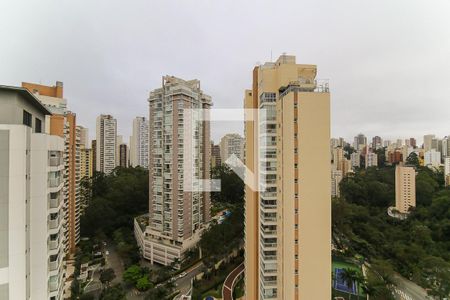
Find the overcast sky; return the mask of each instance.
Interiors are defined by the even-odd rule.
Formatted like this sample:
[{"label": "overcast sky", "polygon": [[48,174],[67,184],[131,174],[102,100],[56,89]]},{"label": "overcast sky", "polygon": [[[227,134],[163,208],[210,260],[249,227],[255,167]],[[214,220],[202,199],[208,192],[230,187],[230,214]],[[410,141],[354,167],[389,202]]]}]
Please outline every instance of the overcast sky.
[{"label": "overcast sky", "polygon": [[[161,0],[126,1],[100,0],[41,0],[37,1],[3,0],[0,12],[0,84],[19,85],[23,81],[52,85],[58,80],[64,82],[64,92],[70,109],[77,113],[78,123],[90,129],[92,138],[95,134],[95,117],[102,113],[113,114],[118,120],[120,135],[130,136],[132,119],[136,116],[148,116],[147,96],[150,90],[160,87],[162,76],[168,74],[188,79],[199,78],[204,92],[212,96],[215,108],[242,108],[244,89],[251,87],[251,71],[256,64],[275,59],[283,52],[296,55],[298,63],[318,65],[318,78],[329,79],[332,98],[332,134],[350,139],[359,132],[390,138],[415,136],[421,141],[424,134],[433,133],[442,136],[450,134],[450,0],[419,1],[403,0],[369,1],[357,0],[303,1]],[[213,138],[217,141],[225,132],[242,131],[242,126],[237,123],[213,125]]]}]

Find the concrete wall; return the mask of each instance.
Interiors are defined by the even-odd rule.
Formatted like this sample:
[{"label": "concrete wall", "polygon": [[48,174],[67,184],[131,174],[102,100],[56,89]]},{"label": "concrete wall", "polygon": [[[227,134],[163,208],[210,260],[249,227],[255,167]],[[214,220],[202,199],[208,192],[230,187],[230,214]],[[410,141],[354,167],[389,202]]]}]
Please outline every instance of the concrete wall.
[{"label": "concrete wall", "polygon": [[0,90],[0,98],[2,102],[2,106],[0,110],[0,124],[15,124],[19,125],[23,124],[23,110],[25,110],[32,115],[32,127],[34,132],[35,126],[35,119],[36,117],[40,119],[42,123],[42,131],[46,130],[45,129],[45,115],[39,110],[35,106],[31,105],[29,100],[24,98],[17,93],[17,91]]},{"label": "concrete wall", "polygon": [[9,199],[9,156],[10,152],[9,149],[9,131],[5,130],[1,130],[0,133],[0,269],[8,267],[8,247],[9,243],[8,232],[8,221],[9,217],[8,215],[9,207],[8,203]]}]

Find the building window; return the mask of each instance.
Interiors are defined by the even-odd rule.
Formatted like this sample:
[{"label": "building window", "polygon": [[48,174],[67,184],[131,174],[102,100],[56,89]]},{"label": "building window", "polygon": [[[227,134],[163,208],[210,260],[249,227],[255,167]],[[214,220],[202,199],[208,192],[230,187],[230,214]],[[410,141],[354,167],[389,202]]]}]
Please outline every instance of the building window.
[{"label": "building window", "polygon": [[40,119],[36,118],[35,119],[35,132],[38,133],[42,133],[42,121]]},{"label": "building window", "polygon": [[28,112],[24,110],[23,113],[23,124],[27,126],[32,127],[32,115]]}]

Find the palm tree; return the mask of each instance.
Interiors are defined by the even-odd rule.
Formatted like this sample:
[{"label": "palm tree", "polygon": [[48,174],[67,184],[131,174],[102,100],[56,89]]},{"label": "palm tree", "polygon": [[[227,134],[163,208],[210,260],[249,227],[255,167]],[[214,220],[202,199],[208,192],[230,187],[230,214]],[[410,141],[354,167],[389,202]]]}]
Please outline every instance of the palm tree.
[{"label": "palm tree", "polygon": [[[340,279],[344,281],[346,284],[349,290],[351,291],[353,287],[353,284],[357,283],[360,277],[361,277],[357,271],[353,269],[346,268],[345,267],[339,275]],[[352,293],[350,291],[349,293],[349,297],[348,299],[350,300],[351,298]],[[358,297],[358,286],[356,286],[356,291]]]}]

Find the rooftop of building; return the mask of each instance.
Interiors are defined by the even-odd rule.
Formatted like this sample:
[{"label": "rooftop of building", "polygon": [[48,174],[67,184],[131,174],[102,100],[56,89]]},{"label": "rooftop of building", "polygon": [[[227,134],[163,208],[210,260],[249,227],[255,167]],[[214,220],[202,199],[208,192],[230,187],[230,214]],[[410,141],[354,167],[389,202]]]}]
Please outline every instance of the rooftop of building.
[{"label": "rooftop of building", "polygon": [[50,86],[39,84],[34,83],[22,82],[22,87],[28,89],[31,93],[40,95],[45,96],[59,98],[63,98],[63,82],[57,81],[56,82],[54,86]]},{"label": "rooftop of building", "polygon": [[38,98],[34,95],[27,89],[23,87],[10,86],[4,85],[0,85],[0,90],[2,90],[16,92],[22,96],[29,101],[31,105],[32,105],[41,112],[46,115],[52,115],[52,113],[40,102]]}]

